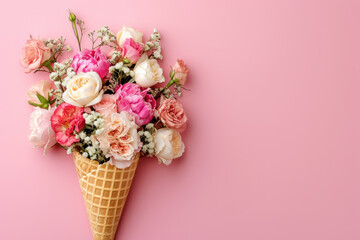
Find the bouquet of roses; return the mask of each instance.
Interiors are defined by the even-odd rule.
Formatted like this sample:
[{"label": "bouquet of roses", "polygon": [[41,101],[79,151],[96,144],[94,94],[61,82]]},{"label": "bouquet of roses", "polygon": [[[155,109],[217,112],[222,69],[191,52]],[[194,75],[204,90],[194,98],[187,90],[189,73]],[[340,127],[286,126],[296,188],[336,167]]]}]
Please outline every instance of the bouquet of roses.
[{"label": "bouquet of roses", "polygon": [[184,148],[180,133],[185,130],[188,120],[183,108],[178,100],[188,75],[189,71],[183,60],[178,60],[172,68],[169,81],[163,88],[155,85],[166,81],[158,61],[162,59],[159,33],[155,29],[147,42],[143,43],[143,33],[124,26],[116,35],[106,26],[97,31],[90,32],[88,35],[92,43],[91,49],[82,49],[81,40],[85,32],[84,23],[70,11],[69,18],[78,43],[79,51],[72,58],[60,61],[64,52],[71,51],[64,38],[41,40],[30,37],[24,48],[21,63],[27,72],[49,72],[49,79],[40,81],[31,87],[27,94],[29,104],[35,107],[30,120],[31,133],[29,139],[34,147],[43,147],[45,154],[53,145],[58,144],[65,148],[68,154],[73,154],[77,172],[93,234],[95,239],[113,239],[136,169],[139,157],[144,156],[156,156],[159,162],[168,165],[176,158],[182,155]]}]

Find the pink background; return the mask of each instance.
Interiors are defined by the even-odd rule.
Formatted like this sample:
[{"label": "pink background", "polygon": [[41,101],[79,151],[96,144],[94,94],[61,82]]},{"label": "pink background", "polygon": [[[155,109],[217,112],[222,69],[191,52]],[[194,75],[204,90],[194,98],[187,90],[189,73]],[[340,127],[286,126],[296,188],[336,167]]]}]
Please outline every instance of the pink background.
[{"label": "pink background", "polygon": [[359,111],[360,67],[360,1],[354,1],[222,0],[217,2],[188,0],[168,1],[105,1],[93,3],[67,0],[55,2],[33,0],[20,2],[8,1],[0,16],[1,28],[0,60],[1,72],[1,122],[0,225],[0,239],[91,239],[91,232],[72,158],[58,147],[45,157],[40,149],[32,149],[27,140],[30,108],[25,101],[26,90],[39,79],[46,78],[46,74],[25,75],[18,62],[22,47],[29,35],[54,38],[62,34],[76,50],[76,44],[65,9],[70,8],[85,21],[88,31],[107,25],[115,32],[125,24],[140,30],[148,37],[154,26],[163,34],[164,60],[161,64],[167,74],[177,57],[183,58],[192,70],[187,86],[192,91],[185,93],[182,100],[191,122],[183,137],[187,152],[169,167],[159,166],[154,159],[142,159],[115,239],[133,239],[182,240],[186,239],[301,240],[360,240],[360,162],[360,115]]}]

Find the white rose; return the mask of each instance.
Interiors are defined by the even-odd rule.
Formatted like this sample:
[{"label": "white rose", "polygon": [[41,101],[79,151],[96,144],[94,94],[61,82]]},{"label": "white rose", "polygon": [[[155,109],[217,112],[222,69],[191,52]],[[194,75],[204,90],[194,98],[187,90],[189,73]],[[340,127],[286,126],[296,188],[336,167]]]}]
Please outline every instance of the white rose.
[{"label": "white rose", "polygon": [[185,146],[181,139],[181,137],[180,133],[172,129],[168,128],[162,128],[157,131],[157,133],[155,137],[155,150],[156,150],[155,154],[159,160],[165,164],[165,165],[169,165],[172,161],[174,159],[180,157],[183,153],[185,149]]},{"label": "white rose", "polygon": [[44,147],[44,153],[45,155],[50,148],[51,147],[57,143],[55,133],[52,128],[50,120],[52,115],[53,115],[55,108],[48,110],[36,107],[32,113],[30,117],[30,129],[31,131],[29,136],[29,140],[33,146],[34,147]]},{"label": "white rose", "polygon": [[127,27],[124,26],[117,34],[117,41],[120,47],[122,47],[123,44],[126,39],[131,38],[136,42],[142,43],[143,33],[135,30],[133,28]]},{"label": "white rose", "polygon": [[68,103],[75,106],[81,107],[85,107],[93,105],[100,102],[102,99],[103,94],[102,85],[102,81],[99,75],[95,72],[89,72],[85,73],[81,73],[77,75],[70,79],[67,85],[66,90],[63,95],[63,100]]},{"label": "white rose", "polygon": [[165,79],[163,75],[163,71],[156,59],[149,59],[146,53],[145,53],[140,58],[135,66],[134,71],[134,78],[137,84],[145,88],[150,87],[158,83],[161,83],[165,81]]}]

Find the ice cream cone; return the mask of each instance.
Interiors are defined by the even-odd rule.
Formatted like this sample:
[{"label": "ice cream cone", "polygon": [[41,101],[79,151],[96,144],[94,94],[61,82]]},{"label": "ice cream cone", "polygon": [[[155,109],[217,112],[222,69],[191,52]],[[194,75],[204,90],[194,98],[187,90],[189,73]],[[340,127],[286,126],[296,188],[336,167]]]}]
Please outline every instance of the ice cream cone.
[{"label": "ice cream cone", "polygon": [[74,152],[73,155],[79,179],[80,186],[82,191],[93,235],[95,240],[113,240],[115,235],[120,218],[130,189],[131,185],[137,166],[139,158],[139,154],[137,154],[131,166],[125,169],[120,169],[108,163],[102,164],[101,165],[96,161],[85,158],[78,152]]}]

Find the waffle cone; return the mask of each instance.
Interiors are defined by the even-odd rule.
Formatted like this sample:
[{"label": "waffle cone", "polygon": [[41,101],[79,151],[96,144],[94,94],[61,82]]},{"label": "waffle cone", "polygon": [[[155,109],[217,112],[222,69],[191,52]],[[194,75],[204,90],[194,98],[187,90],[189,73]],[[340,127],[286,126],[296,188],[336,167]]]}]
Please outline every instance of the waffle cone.
[{"label": "waffle cone", "polygon": [[84,157],[79,152],[74,152],[73,154],[80,185],[87,210],[88,215],[94,239],[97,240],[113,240],[115,235],[120,218],[127,198],[138,163],[139,155],[138,153],[131,166],[125,169],[120,169],[108,163],[102,164]]}]

